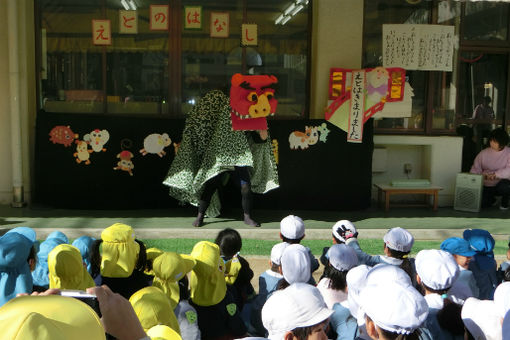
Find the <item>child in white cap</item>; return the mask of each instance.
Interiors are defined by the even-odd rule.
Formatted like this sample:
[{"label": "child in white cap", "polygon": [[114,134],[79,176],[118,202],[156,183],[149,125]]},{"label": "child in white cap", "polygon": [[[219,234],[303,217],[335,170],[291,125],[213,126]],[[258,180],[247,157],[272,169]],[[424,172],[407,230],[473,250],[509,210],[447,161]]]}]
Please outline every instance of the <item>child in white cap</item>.
[{"label": "child in white cap", "polygon": [[497,340],[501,340],[501,323],[493,300],[480,300],[476,298],[468,298],[462,306],[461,317],[467,332],[470,334],[473,339]]},{"label": "child in white cap", "polygon": [[[282,241],[291,244],[299,244],[305,236],[305,226],[303,221],[300,217],[293,215],[289,215],[281,220],[280,225],[280,237]],[[319,262],[314,256],[309,248],[305,248],[308,250],[308,254],[310,258],[311,270],[311,274],[319,268]],[[315,281],[312,282],[315,284]]]},{"label": "child in white cap", "polygon": [[299,244],[291,244],[284,249],[281,259],[281,273],[283,277],[278,284],[277,289],[283,289],[294,283],[300,282],[303,283],[311,283],[312,279],[310,267],[311,267],[309,253],[309,249]]},{"label": "child in white cap", "polygon": [[329,261],[317,286],[329,308],[334,310],[334,314],[330,317],[331,333],[337,340],[344,339],[354,339],[357,331],[357,321],[350,313],[347,301],[347,285],[346,278],[349,270],[358,264],[358,260],[354,249],[343,244],[335,244],[328,250],[328,255]]},{"label": "child in white cap", "polygon": [[273,246],[271,252],[270,260],[269,262],[270,268],[268,269],[259,276],[259,292],[253,302],[250,319],[251,326],[254,328],[250,330],[250,333],[262,336],[264,336],[266,331],[262,324],[261,313],[262,308],[268,298],[277,288],[279,281],[284,278],[281,272],[281,259],[283,252],[289,245],[288,243],[282,242]]},{"label": "child in white cap", "polygon": [[[357,237],[351,237],[346,240],[346,244],[354,248],[357,254],[360,264],[365,264],[369,266],[373,266],[380,263],[390,264],[402,268],[410,277],[414,284],[415,274],[414,261],[408,257],[414,243],[414,238],[410,232],[405,229],[398,227],[389,230],[383,237],[384,245],[384,255],[369,255],[362,250],[357,240]],[[357,235],[356,229],[354,232]]]},{"label": "child in white cap", "polygon": [[420,251],[417,255],[416,260],[417,281],[424,293],[429,309],[429,315],[425,324],[435,339],[463,339],[464,333],[463,323],[461,317],[461,306],[454,303],[449,297],[447,293],[459,275],[459,269],[455,260],[451,254],[441,250],[432,249]]},{"label": "child in white cap", "polygon": [[327,340],[326,330],[329,319],[333,311],[327,308],[322,296],[317,288],[305,283],[294,283],[285,289],[278,291],[271,295],[264,306],[262,312],[262,317],[263,323],[269,334],[267,339],[276,340],[289,340],[293,339],[306,340],[313,340],[311,339],[323,340]]},{"label": "child in white cap", "polygon": [[347,299],[347,288],[346,277],[349,270],[358,264],[358,260],[354,249],[343,244],[334,244],[329,250],[327,254],[329,259],[328,264],[325,268],[317,286],[324,298],[328,308],[332,308],[335,303],[341,303]]},{"label": "child in white cap", "polygon": [[431,337],[429,332],[425,329],[420,327],[426,319],[428,314],[428,309],[426,301],[416,289],[409,285],[405,286],[398,284],[379,283],[366,286],[362,291],[361,295],[361,307],[365,314],[366,320],[366,329],[370,338],[383,340],[388,339],[439,339]]},{"label": "child in white cap", "polygon": [[[346,240],[352,237],[357,237],[358,234],[355,227],[351,221],[347,220],[340,220],[333,225],[332,230],[332,244],[344,244]],[[320,258],[320,262],[325,266],[327,265],[328,259],[327,253],[330,247],[324,247],[323,252]]]}]

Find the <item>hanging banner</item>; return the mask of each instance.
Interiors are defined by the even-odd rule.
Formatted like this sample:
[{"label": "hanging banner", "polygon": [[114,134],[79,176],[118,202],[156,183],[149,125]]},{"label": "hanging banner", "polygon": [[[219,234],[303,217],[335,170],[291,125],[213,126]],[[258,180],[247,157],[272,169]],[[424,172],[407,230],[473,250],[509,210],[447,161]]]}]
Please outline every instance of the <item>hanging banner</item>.
[{"label": "hanging banner", "polygon": [[242,35],[241,40],[241,46],[257,46],[258,44],[258,28],[257,24],[242,24],[241,31]]},{"label": "hanging banner", "polygon": [[349,142],[362,143],[363,127],[363,117],[365,110],[365,70],[357,70],[352,72],[352,80],[351,82],[352,86],[351,93],[350,110],[348,127],[347,140]]},{"label": "hanging banner", "polygon": [[202,7],[200,6],[185,6],[184,9],[184,29],[201,29],[202,27]]},{"label": "hanging banner", "polygon": [[97,20],[93,19],[92,22],[92,37],[94,45],[112,45],[111,32],[111,25],[110,20]]},{"label": "hanging banner", "polygon": [[150,15],[149,19],[150,23],[150,30],[168,30],[169,26],[169,5],[150,5]]},{"label": "hanging banner", "polygon": [[210,24],[211,22],[210,31],[210,37],[217,38],[229,38],[229,12],[211,12],[210,17]]},{"label": "hanging banner", "polygon": [[138,22],[137,17],[138,19],[137,13],[136,11],[126,10],[120,10],[119,13],[119,33],[122,34],[137,34],[138,32]]}]

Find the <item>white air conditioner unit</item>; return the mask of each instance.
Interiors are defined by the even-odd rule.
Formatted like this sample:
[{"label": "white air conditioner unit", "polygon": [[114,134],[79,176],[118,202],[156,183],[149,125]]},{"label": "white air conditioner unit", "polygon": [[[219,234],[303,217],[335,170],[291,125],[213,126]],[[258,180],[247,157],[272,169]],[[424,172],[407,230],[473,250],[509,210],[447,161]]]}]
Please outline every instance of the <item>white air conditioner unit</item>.
[{"label": "white air conditioner unit", "polygon": [[483,184],[483,176],[478,174],[461,173],[457,175],[456,182],[455,190],[454,209],[457,210],[475,212],[479,212],[481,207]]}]

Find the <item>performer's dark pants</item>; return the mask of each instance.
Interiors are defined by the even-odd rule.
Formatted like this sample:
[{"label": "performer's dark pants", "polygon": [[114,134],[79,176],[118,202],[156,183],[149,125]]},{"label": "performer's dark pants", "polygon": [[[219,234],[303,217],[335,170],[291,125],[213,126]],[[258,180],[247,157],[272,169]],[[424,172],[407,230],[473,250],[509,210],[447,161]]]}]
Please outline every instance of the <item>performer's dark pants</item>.
[{"label": "performer's dark pants", "polygon": [[488,207],[492,205],[495,200],[495,196],[501,196],[501,207],[508,207],[510,195],[510,180],[506,179],[503,179],[498,182],[497,186],[491,187],[483,186],[482,203],[482,207]]},{"label": "performer's dark pants", "polygon": [[[238,167],[236,166],[234,171],[240,182],[242,199],[242,205],[244,213],[250,215],[252,208],[252,195],[251,188],[250,175],[247,167]],[[221,174],[210,179],[206,182],[204,186],[204,190],[200,198],[199,213],[205,213],[212,197],[215,191],[219,188],[221,184],[221,178],[222,178]]]}]

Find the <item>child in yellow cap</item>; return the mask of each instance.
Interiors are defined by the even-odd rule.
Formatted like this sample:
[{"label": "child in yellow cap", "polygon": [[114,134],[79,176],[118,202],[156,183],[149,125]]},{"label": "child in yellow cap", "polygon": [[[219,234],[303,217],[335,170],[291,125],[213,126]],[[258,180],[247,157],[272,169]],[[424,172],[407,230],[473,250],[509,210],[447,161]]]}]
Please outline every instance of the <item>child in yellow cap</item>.
[{"label": "child in yellow cap", "polygon": [[128,225],[121,223],[116,223],[111,226],[103,230],[101,234],[101,239],[95,242],[92,248],[91,257],[93,265],[94,279],[97,285],[101,285],[105,284],[113,291],[118,293],[128,299],[137,291],[152,284],[152,277],[144,273],[146,261],[146,252],[144,244],[135,238],[134,230]]},{"label": "child in yellow cap", "polygon": [[86,268],[82,259],[80,251],[74,246],[67,244],[60,244],[51,251],[48,255],[49,283],[49,288],[84,290],[90,287],[94,287],[95,283]]},{"label": "child in yellow cap", "polygon": [[242,239],[239,233],[235,229],[227,228],[220,231],[217,236],[215,242],[220,248],[221,257],[225,263],[225,279],[228,286],[233,294],[237,305],[242,310],[245,304],[249,302],[255,296],[255,292],[251,282],[254,275],[253,271],[250,267],[248,261],[238,254],[240,253],[242,246]]},{"label": "child in yellow cap", "polygon": [[153,286],[160,288],[169,298],[180,328],[182,337],[186,340],[200,340],[201,336],[199,330],[196,310],[189,303],[188,283],[186,274],[192,270],[196,263],[194,259],[190,256],[173,252],[163,252],[153,261],[152,269],[154,276]]},{"label": "child in yellow cap", "polygon": [[194,247],[191,253],[191,257],[195,258],[196,264],[190,275],[191,305],[197,310],[198,318],[198,323],[203,339],[211,340],[215,339],[217,340],[227,338],[241,338],[245,336],[246,331],[246,327],[240,317],[240,312],[231,293],[227,291],[224,275],[224,263],[220,256],[220,250],[218,245],[208,241],[199,241]]}]

